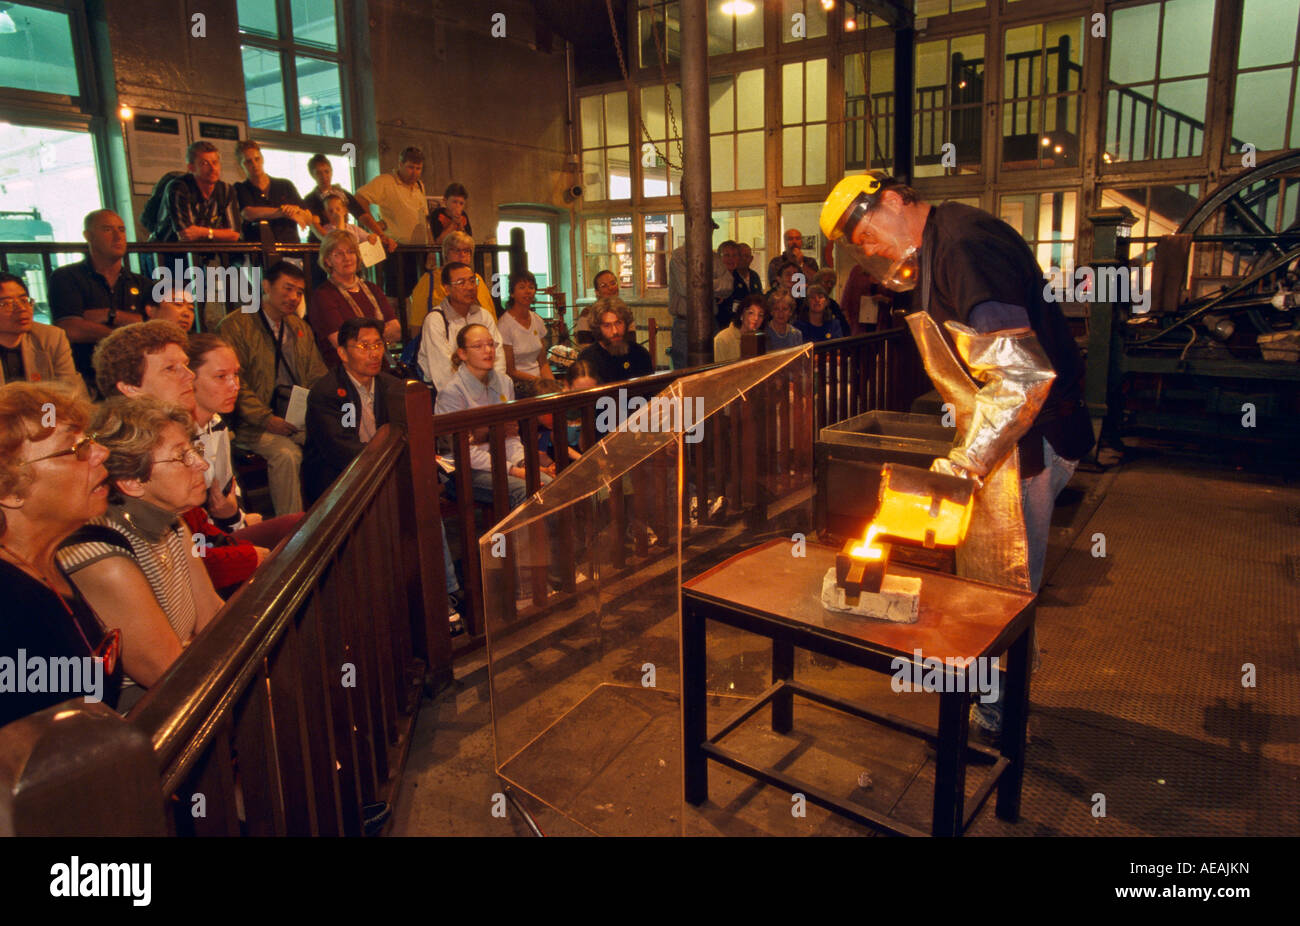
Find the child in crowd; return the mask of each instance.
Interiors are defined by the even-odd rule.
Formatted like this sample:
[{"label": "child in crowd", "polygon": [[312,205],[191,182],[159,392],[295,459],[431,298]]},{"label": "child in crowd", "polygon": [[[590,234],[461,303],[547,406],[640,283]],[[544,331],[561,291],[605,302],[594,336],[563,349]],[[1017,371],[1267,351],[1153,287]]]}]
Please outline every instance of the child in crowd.
[{"label": "child in crowd", "polygon": [[312,227],[318,237],[323,240],[328,233],[339,230],[345,231],[353,237],[359,245],[363,241],[373,244],[378,242],[378,236],[366,232],[357,225],[349,222],[350,214],[348,210],[346,197],[340,190],[330,190],[325,193],[322,199],[327,222],[324,224],[313,220]]},{"label": "child in crowd", "polygon": [[468,216],[465,210],[468,195],[466,189],[462,184],[454,182],[449,184],[444,193],[443,204],[431,214],[430,219],[435,244],[441,244],[444,237],[448,232],[457,231],[472,236],[473,234]]},{"label": "child in crowd", "polygon": [[788,291],[776,290],[769,297],[769,308],[771,319],[766,328],[768,352],[797,347],[803,343],[803,336],[799,329],[790,325],[795,309],[795,301]]}]

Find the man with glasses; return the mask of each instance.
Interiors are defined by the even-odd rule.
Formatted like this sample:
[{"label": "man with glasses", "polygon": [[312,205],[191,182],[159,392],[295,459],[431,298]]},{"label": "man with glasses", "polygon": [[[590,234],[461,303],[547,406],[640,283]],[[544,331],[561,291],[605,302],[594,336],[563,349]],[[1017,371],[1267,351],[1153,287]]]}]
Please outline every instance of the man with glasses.
[{"label": "man with glasses", "polygon": [[40,382],[59,381],[67,384],[80,394],[85,394],[84,383],[75,366],[67,335],[59,328],[33,322],[35,305],[21,279],[13,274],[0,273],[0,386],[12,382]]},{"label": "man with glasses", "polygon": [[774,288],[785,263],[794,262],[799,271],[805,274],[808,284],[811,285],[812,278],[819,268],[817,261],[803,253],[803,237],[801,231],[796,228],[789,228],[783,233],[784,251],[769,262],[768,269],[768,285]]},{"label": "man with glasses", "polygon": [[[446,299],[447,293],[445,285],[441,283],[439,268],[433,268],[424,274],[411,293],[408,309],[408,325],[412,336],[419,331],[427,314]],[[441,246],[443,266],[454,261],[474,267],[475,240],[467,233],[453,231],[444,236]],[[498,309],[490,290],[482,276],[476,273],[475,302],[494,319],[498,318]]]},{"label": "man with glasses", "polygon": [[320,497],[389,419],[390,405],[401,390],[401,381],[383,371],[384,346],[383,325],[374,318],[355,317],[345,320],[339,331],[337,353],[341,363],[313,385],[309,396],[302,470],[305,500],[309,505]]},{"label": "man with glasses", "polygon": [[49,278],[49,299],[53,322],[65,332],[72,346],[73,362],[88,384],[93,386],[94,374],[91,357],[95,344],[115,329],[146,320],[151,302],[151,285],[144,276],[132,272],[126,264],[127,236],[123,219],[112,210],[100,209],[86,214],[83,224],[83,236],[88,244],[88,256],[82,261],[56,269]]},{"label": "man with glasses", "polygon": [[492,315],[477,302],[477,276],[471,267],[459,261],[452,261],[443,265],[440,276],[446,291],[446,298],[427,314],[423,322],[418,362],[421,370],[436,389],[442,389],[454,374],[451,358],[454,353],[456,334],[469,324],[478,324],[487,328],[496,344],[495,368],[502,377],[506,376],[505,354],[501,337]]}]

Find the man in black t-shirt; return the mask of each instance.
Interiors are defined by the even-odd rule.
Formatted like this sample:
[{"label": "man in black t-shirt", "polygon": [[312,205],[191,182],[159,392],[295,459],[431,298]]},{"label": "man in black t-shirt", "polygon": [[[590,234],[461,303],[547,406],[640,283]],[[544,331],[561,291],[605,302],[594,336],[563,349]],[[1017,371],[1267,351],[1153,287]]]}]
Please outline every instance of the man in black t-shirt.
[{"label": "man in black t-shirt", "polygon": [[234,187],[242,221],[242,238],[247,241],[260,241],[259,223],[264,220],[269,223],[274,240],[279,243],[300,244],[299,228],[310,225],[311,217],[293,183],[286,179],[268,177],[263,168],[263,156],[258,143],[252,140],[243,140],[238,145],[239,165],[246,179],[236,183]]},{"label": "man in black t-shirt", "polygon": [[[1040,585],[1054,500],[1093,443],[1092,425],[1083,402],[1084,365],[1059,304],[1045,300],[1043,275],[1028,244],[1006,222],[973,207],[945,202],[935,207],[919,199],[915,191],[885,174],[845,177],[822,208],[821,224],[830,241],[843,235],[864,258],[884,258],[892,263],[881,282],[894,290],[918,289],[921,310],[930,316],[981,387],[975,395],[971,422],[946,459],[936,460],[933,469],[981,481],[999,467],[1018,444],[1028,557],[1028,581],[1035,592]],[[977,704],[972,720],[989,731],[1001,728],[1000,704]],[[937,384],[944,376],[927,362],[927,369]]]},{"label": "man in black t-shirt", "polygon": [[626,323],[615,308],[605,308],[596,319],[598,341],[583,350],[578,359],[593,363],[602,384],[614,383],[653,373],[653,363],[648,350],[636,343],[629,343],[625,337]]}]

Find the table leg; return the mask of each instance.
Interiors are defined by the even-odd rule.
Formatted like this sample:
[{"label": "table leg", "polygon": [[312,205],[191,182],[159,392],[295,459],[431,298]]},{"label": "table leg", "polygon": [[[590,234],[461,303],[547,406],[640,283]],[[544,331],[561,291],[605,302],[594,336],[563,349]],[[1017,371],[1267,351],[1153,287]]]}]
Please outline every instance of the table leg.
[{"label": "table leg", "polygon": [[969,723],[969,696],[964,692],[941,692],[940,701],[932,828],[932,836],[961,836],[963,819],[966,763],[965,754]]},{"label": "table leg", "polygon": [[1001,754],[1010,760],[1009,765],[1000,778],[996,806],[996,817],[1013,822],[1018,822],[1024,766],[1026,731],[1029,702],[1031,623],[1008,650],[1005,680],[1007,688],[1004,698],[1003,723],[1000,745]]},{"label": "table leg", "polygon": [[707,736],[705,621],[687,602],[682,601],[682,652],[683,656],[682,681],[684,797],[687,802],[696,806],[708,798],[707,757],[700,747]]},{"label": "table leg", "polygon": [[[773,683],[779,680],[792,680],[794,675],[794,644],[774,638],[772,661],[772,679]],[[793,692],[786,690],[776,694],[772,701],[772,728],[774,732],[785,734],[791,732],[793,723]]]}]

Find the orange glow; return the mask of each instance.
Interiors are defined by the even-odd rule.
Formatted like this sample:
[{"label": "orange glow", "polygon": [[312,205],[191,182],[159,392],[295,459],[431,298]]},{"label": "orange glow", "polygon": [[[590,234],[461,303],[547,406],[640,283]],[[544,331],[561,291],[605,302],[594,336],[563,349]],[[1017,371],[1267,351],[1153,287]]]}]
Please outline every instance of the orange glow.
[{"label": "orange glow", "polygon": [[[926,545],[953,547],[960,545],[968,529],[972,511],[971,504],[962,505],[946,499],[940,499],[937,516],[931,516],[931,499],[927,496],[914,495],[894,490],[885,485],[881,493],[880,504],[876,517],[869,526],[863,542],[852,549],[850,554],[856,559],[879,560],[884,552],[876,543],[876,537],[881,536]],[[927,533],[933,535],[932,544],[926,544]]]},{"label": "orange glow", "polygon": [[863,544],[856,545],[849,553],[854,559],[880,560],[883,556],[884,552],[882,548],[874,543],[875,538],[883,529],[874,522],[868,528]]}]

